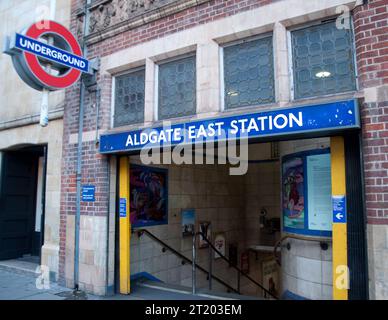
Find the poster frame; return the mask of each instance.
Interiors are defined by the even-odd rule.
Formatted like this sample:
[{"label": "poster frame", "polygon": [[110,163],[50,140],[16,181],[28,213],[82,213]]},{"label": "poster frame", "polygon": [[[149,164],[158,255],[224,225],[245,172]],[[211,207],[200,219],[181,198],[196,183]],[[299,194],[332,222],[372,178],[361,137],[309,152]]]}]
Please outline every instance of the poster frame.
[{"label": "poster frame", "polygon": [[[308,198],[308,185],[307,157],[317,155],[330,154],[330,147],[327,148],[310,150],[298,152],[292,154],[288,154],[282,157],[281,166],[281,175],[282,179],[281,184],[281,197],[282,219],[282,226],[283,232],[293,234],[297,234],[310,236],[327,237],[332,237],[332,231],[318,230],[309,229],[309,225]],[[302,158],[303,162],[303,181],[304,203],[304,229],[299,229],[285,226],[284,223],[283,199],[284,189],[283,183],[284,179],[284,163],[291,159],[297,157]]]},{"label": "poster frame", "polygon": [[[154,221],[145,223],[143,222],[139,222],[131,224],[132,229],[140,228],[157,226],[162,225],[168,225],[169,215],[169,205],[168,201],[169,195],[169,188],[168,190],[169,182],[169,171],[167,168],[163,168],[136,164],[130,164],[130,171],[133,169],[141,169],[161,173],[165,175],[165,188],[166,192],[165,199],[165,208],[166,218],[162,221]],[[129,181],[130,199],[132,198],[131,177],[131,171],[129,174]],[[129,207],[129,212],[130,220],[132,215],[131,210],[131,205],[127,204]]]}]

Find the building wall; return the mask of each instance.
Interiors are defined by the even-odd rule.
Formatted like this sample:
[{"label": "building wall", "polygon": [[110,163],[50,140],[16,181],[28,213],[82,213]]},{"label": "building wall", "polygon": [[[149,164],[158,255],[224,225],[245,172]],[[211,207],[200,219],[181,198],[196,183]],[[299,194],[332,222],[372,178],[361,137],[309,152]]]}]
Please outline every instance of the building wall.
[{"label": "building wall", "polygon": [[[95,32],[88,36],[89,57],[102,57],[99,75],[99,85],[102,91],[101,107],[98,122],[100,133],[110,129],[112,106],[112,78],[119,72],[141,65],[146,65],[146,97],[153,97],[154,64],[162,59],[193,51],[197,52],[197,71],[198,105],[196,118],[221,115],[220,109],[219,44],[257,34],[274,31],[276,93],[277,103],[260,107],[262,109],[280,108],[297,104],[290,99],[290,77],[288,67],[287,28],[319,19],[330,17],[338,13],[337,9],[345,4],[351,11],[357,5],[353,13],[355,32],[359,87],[358,93],[304,100],[304,104],[352,98],[358,98],[363,102],[361,112],[363,127],[366,197],[369,232],[369,244],[374,243],[374,249],[385,253],[387,247],[371,239],[376,228],[387,228],[387,165],[386,150],[388,141],[386,137],[387,123],[387,65],[385,61],[387,42],[387,0],[370,0],[368,4],[360,6],[358,1],[331,0],[323,1],[313,0],[306,2],[295,0],[271,1],[227,1],[201,1],[200,5],[182,10],[169,16],[143,24],[129,21],[127,27],[112,31],[113,27],[105,32]],[[76,147],[78,98],[79,88],[76,86],[66,92],[66,102],[64,139],[65,145],[63,151],[66,166],[62,169],[61,244],[60,274],[65,275],[66,227],[67,215],[74,215],[75,184],[74,161]],[[94,205],[82,208],[82,214],[90,216],[107,216],[111,205],[109,197],[109,162],[107,157],[99,155],[94,141],[96,126],[96,110],[93,106],[93,95],[89,95],[86,107],[85,145],[83,181],[96,183],[99,198]],[[375,263],[370,259],[371,298],[385,298],[388,280],[374,277]],[[146,98],[144,126],[154,123],[154,98]],[[82,0],[72,0],[72,27],[75,33],[79,27],[79,19],[76,14],[82,5]],[[108,17],[116,2],[102,7],[100,18]],[[250,107],[236,112],[251,112]],[[106,19],[109,26],[112,20]],[[283,9],[287,1],[287,10]]]},{"label": "building wall", "polygon": [[[2,75],[0,82],[0,150],[5,150],[9,148],[16,148],[30,144],[35,145],[47,145],[47,160],[45,222],[44,244],[41,252],[43,265],[48,266],[51,273],[51,279],[56,279],[58,275],[59,249],[60,235],[59,230],[60,220],[59,222],[62,153],[63,115],[65,91],[50,93],[49,104],[49,125],[44,128],[39,125],[39,119],[42,97],[41,93],[27,86],[19,77],[13,67],[11,57],[0,53],[0,71]],[[21,31],[39,19],[50,19],[50,13],[51,7],[53,12],[52,18],[64,25],[69,27],[70,19],[70,2],[66,0],[26,0],[22,1],[10,0],[2,0],[0,4],[0,43],[2,44],[5,37]]]},{"label": "building wall", "polygon": [[361,116],[363,127],[363,151],[367,220],[368,246],[370,290],[370,299],[388,299],[388,275],[386,271],[388,267],[386,257],[388,253],[388,130],[388,65],[387,61],[388,47],[388,0],[379,1],[374,0],[354,10],[354,20],[358,68],[361,88],[364,92],[364,97]]}]

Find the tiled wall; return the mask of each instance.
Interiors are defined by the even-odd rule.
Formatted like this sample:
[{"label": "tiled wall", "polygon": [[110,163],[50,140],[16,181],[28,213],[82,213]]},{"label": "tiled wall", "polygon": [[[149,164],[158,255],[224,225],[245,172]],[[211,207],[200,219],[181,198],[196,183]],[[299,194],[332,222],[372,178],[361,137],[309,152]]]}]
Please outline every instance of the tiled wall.
[{"label": "tiled wall", "polygon": [[[266,219],[276,218],[280,218],[280,168],[279,161],[263,162],[259,162],[271,158],[271,144],[251,145],[249,151],[249,159],[256,162],[250,162],[248,171],[244,179],[245,189],[245,237],[246,247],[258,245],[263,245],[274,246],[276,242],[280,237],[280,232],[270,234],[268,228],[260,228],[260,211],[264,208],[267,212]],[[250,250],[249,254],[250,260],[250,270],[249,274],[260,283],[263,283],[262,268],[263,261],[274,259],[272,253],[256,253]],[[243,293],[250,295],[261,295],[263,291],[251,282],[243,278],[242,283]]]}]

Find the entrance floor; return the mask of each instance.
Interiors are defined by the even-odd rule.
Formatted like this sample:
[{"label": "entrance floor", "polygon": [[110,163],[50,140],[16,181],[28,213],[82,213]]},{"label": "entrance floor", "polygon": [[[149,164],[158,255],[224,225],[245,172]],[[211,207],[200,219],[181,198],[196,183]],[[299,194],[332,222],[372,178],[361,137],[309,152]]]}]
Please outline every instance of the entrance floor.
[{"label": "entrance floor", "polygon": [[6,260],[0,261],[0,269],[10,271],[8,272],[19,273],[30,274],[35,275],[36,270],[39,265],[39,257],[35,256],[26,256],[16,259]]}]

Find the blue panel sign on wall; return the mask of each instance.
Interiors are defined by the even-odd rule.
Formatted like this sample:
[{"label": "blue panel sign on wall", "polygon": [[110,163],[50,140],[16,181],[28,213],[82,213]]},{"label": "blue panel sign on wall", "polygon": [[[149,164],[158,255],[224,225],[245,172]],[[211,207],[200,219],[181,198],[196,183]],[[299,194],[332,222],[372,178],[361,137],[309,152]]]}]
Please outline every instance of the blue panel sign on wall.
[{"label": "blue panel sign on wall", "polygon": [[120,198],[119,203],[119,214],[121,218],[126,218],[127,216],[127,210],[126,199],[124,198]]},{"label": "blue panel sign on wall", "polygon": [[86,185],[82,187],[82,201],[87,202],[94,202],[95,200],[95,186],[91,185]]},{"label": "blue panel sign on wall", "polygon": [[329,132],[334,130],[356,128],[360,128],[358,104],[355,99],[346,101],[278,110],[249,114],[238,115],[201,120],[177,124],[167,127],[158,127],[111,134],[102,135],[100,141],[100,153],[110,153],[139,150],[145,148],[173,146],[182,143],[189,144],[246,138],[256,138],[278,136],[287,136],[305,133]]},{"label": "blue panel sign on wall", "polygon": [[347,219],[346,214],[346,197],[344,196],[332,196],[333,216],[333,223],[346,223]]}]

